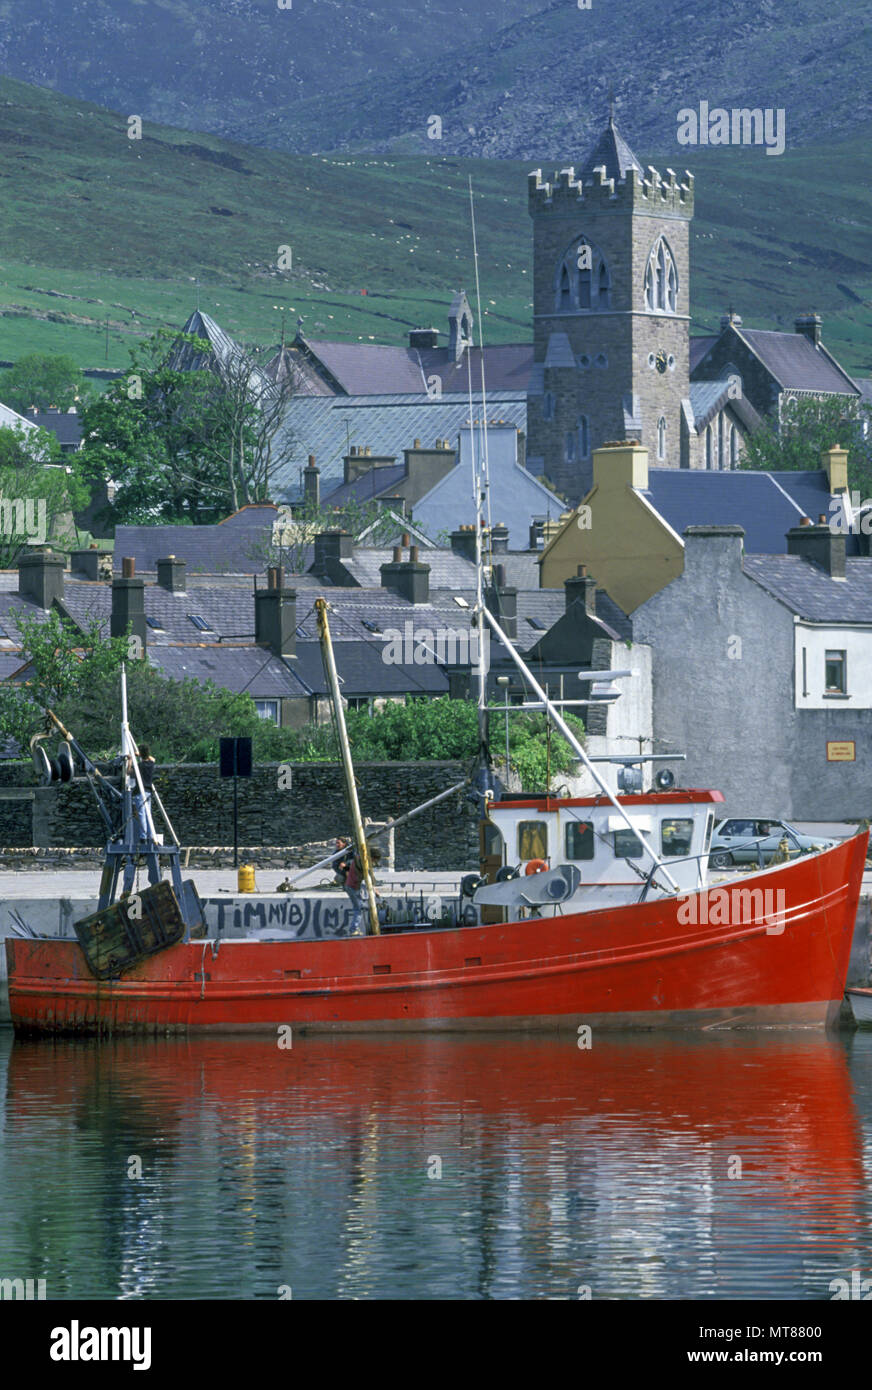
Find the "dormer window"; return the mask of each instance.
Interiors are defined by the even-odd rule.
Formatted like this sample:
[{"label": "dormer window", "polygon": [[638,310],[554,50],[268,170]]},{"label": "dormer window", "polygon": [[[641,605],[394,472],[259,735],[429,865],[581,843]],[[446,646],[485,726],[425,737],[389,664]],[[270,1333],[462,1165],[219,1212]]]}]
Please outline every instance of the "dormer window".
[{"label": "dormer window", "polygon": [[601,251],[581,237],[570,247],[559,266],[555,282],[555,306],[558,312],[592,312],[610,307],[610,272]]},{"label": "dormer window", "polygon": [[677,313],[678,278],[674,259],[666,239],[661,236],[655,244],[650,253],[646,270],[645,285],[645,300],[646,308],[653,311],[669,313]]}]

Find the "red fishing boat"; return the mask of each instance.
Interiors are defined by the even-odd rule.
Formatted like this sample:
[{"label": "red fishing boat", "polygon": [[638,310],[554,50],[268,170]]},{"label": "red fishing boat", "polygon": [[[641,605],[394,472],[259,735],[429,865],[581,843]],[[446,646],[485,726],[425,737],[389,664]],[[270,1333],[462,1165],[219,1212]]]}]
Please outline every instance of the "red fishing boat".
[{"label": "red fishing boat", "polygon": [[[573,903],[521,908],[516,920],[328,940],[191,940],[171,945],[112,980],[95,978],[77,941],[9,938],[6,942],[12,1022],[19,1033],[275,1032],[284,1025],[304,1031],[528,1029],[576,1031],[580,1028],[724,1027],[835,1024],[842,1001],[868,837],[864,832],[829,850],[692,892],[668,893],[653,899],[575,910]],[[503,887],[533,883],[538,875],[509,881]],[[573,808],[552,805],[555,819]],[[651,811],[663,801],[642,798]]]}]

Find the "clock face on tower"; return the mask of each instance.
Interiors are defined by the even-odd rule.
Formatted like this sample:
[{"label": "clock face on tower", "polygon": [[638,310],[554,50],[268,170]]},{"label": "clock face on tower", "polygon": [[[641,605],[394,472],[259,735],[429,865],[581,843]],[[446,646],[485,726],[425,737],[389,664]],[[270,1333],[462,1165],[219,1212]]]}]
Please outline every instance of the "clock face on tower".
[{"label": "clock face on tower", "polygon": [[662,374],[667,370],[667,354],[664,349],[660,349],[657,353],[655,359],[656,370]]}]

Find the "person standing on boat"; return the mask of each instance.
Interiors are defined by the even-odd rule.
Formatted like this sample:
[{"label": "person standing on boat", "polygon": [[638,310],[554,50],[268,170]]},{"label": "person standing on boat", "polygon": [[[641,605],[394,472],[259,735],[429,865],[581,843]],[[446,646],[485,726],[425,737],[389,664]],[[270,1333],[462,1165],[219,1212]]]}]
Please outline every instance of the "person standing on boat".
[{"label": "person standing on boat", "polygon": [[[134,772],[133,761],[129,756],[126,760],[127,786],[132,795],[133,820],[138,849],[145,847],[149,884],[153,886],[161,880],[154,840],[154,831],[151,813],[151,803],[155,762],[148,745],[143,744],[139,753],[139,771],[144,795],[140,793]],[[123,895],[128,895],[132,889],[136,867],[136,855],[129,855],[125,861],[123,884]]]},{"label": "person standing on boat", "polygon": [[[365,902],[365,888],[362,865],[359,855],[356,851],[347,862],[347,869],[344,882],[345,890],[352,903],[352,918],[349,931],[351,935],[361,934],[360,930]],[[370,858],[375,863],[380,857],[380,851],[375,848],[370,847]],[[373,882],[373,891],[376,897],[381,897]]]}]

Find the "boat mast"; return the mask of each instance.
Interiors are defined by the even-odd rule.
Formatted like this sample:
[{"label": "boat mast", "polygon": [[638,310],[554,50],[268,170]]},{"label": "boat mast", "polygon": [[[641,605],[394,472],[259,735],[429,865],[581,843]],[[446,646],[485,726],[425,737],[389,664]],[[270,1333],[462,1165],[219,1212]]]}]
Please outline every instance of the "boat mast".
[{"label": "boat mast", "polygon": [[330,692],[342,760],[348,806],[351,815],[353,831],[367,892],[370,928],[372,935],[380,935],[369,849],[364,832],[358,796],[337,671],[327,617],[327,601],[321,597],[315,599],[315,605],[323,663]]},{"label": "boat mast", "polygon": [[482,385],[481,450],[477,449],[473,399],[471,355],[467,348],[467,362],[471,464],[475,526],[475,542],[476,591],[475,620],[477,631],[477,646],[478,756],[485,769],[490,769],[489,722],[487,695],[486,630],[481,615],[483,608],[483,536],[485,503],[489,506],[489,482],[487,460],[487,408],[485,390],[484,363],[479,285],[478,256],[471,174],[469,180],[469,196],[476,289]]}]

